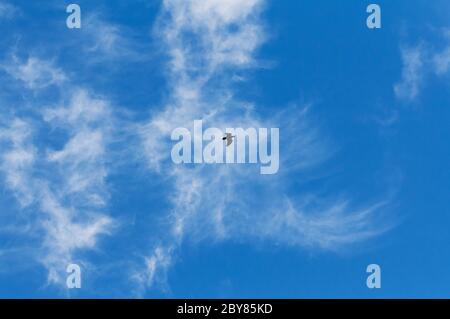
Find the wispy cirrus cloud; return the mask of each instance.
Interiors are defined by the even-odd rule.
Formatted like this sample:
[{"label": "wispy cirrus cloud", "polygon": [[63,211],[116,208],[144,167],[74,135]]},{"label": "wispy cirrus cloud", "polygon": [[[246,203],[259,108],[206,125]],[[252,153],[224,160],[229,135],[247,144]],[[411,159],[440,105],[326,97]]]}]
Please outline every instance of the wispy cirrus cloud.
[{"label": "wispy cirrus cloud", "polygon": [[63,71],[54,65],[52,62],[40,59],[32,56],[22,62],[17,56],[12,56],[11,59],[0,64],[1,69],[2,69],[15,79],[22,82],[28,90],[40,90],[53,85],[60,85],[67,79]]},{"label": "wispy cirrus cloud", "polygon": [[105,21],[98,16],[92,15],[87,17],[85,22],[83,26],[86,30],[86,32],[90,38],[86,42],[86,51],[93,54],[97,54],[114,55],[124,51],[125,47],[126,40],[121,34],[119,27]]},{"label": "wispy cirrus cloud", "polygon": [[[79,252],[95,248],[101,235],[110,233],[116,222],[107,214],[106,209],[109,193],[105,180],[108,174],[106,162],[106,152],[111,135],[109,131],[111,115],[108,101],[93,96],[87,90],[65,85],[61,100],[54,106],[41,109],[36,117],[23,118],[17,115],[12,115],[0,125],[0,144],[2,163],[0,170],[4,178],[6,188],[14,194],[21,206],[21,212],[29,215],[28,220],[33,223],[33,234],[26,234],[40,237],[42,242],[35,253],[37,258],[48,270],[48,280],[52,283],[64,283],[65,266],[76,260]],[[10,75],[20,80],[26,88],[38,91],[48,86],[61,84],[58,79],[66,78],[62,71],[49,62],[40,59],[39,67],[32,62],[38,59],[30,57],[24,66],[16,59]],[[51,143],[54,129],[58,130],[58,143]],[[44,133],[47,143],[38,142]]]},{"label": "wispy cirrus cloud", "polygon": [[[169,53],[168,78],[171,89],[170,99],[161,112],[154,114],[150,122],[142,128],[144,151],[149,168],[169,178],[170,199],[172,207],[164,220],[169,229],[160,236],[160,243],[147,258],[139,276],[133,275],[144,289],[163,279],[169,266],[174,264],[177,250],[184,240],[200,240],[219,241],[234,238],[249,240],[271,240],[304,247],[319,247],[325,249],[334,249],[370,238],[387,229],[376,224],[376,216],[382,207],[380,203],[354,210],[349,199],[336,202],[322,199],[322,205],[301,206],[298,202],[305,194],[288,194],[283,190],[288,189],[286,175],[301,172],[326,160],[332,152],[321,139],[321,135],[308,120],[308,108],[293,107],[270,118],[261,117],[252,103],[237,100],[232,89],[233,73],[239,69],[259,66],[255,53],[266,37],[260,14],[265,2],[261,0],[236,1],[164,0],[156,32]],[[194,120],[200,119],[210,127],[280,127],[282,138],[280,142],[288,151],[282,154],[282,167],[278,175],[261,177],[252,166],[217,166],[199,165],[192,167],[175,166],[170,160],[170,132],[177,127],[191,127]],[[254,196],[254,189],[258,189],[260,195]]]},{"label": "wispy cirrus cloud", "polygon": [[414,100],[419,94],[423,79],[424,74],[425,52],[423,47],[421,45],[409,48],[402,48],[402,58],[403,64],[402,77],[401,81],[394,86],[394,90],[397,98],[410,101]]},{"label": "wispy cirrus cloud", "polygon": [[28,206],[33,202],[34,198],[33,192],[28,183],[28,179],[32,165],[34,164],[36,157],[36,149],[29,140],[32,134],[32,130],[26,122],[17,118],[12,120],[8,126],[7,123],[1,123],[0,132],[0,141],[2,142],[3,150],[8,149],[2,155],[2,162],[1,169],[5,174],[5,181],[8,188],[15,190],[16,197],[22,206]]},{"label": "wispy cirrus cloud", "polygon": [[443,36],[446,41],[447,42],[443,42],[446,43],[445,47],[439,52],[434,53],[432,57],[432,59],[434,66],[435,71],[437,75],[442,75],[447,74],[450,70],[450,29],[444,31],[444,36]]},{"label": "wispy cirrus cloud", "polygon": [[100,14],[89,14],[84,19],[81,33],[82,37],[81,46],[83,53],[89,57],[88,62],[101,63],[110,62],[123,59],[129,62],[141,59],[144,55],[140,52],[144,50],[138,42],[134,40],[133,31],[122,25],[116,24],[107,20]]},{"label": "wispy cirrus cloud", "polygon": [[[239,99],[233,89],[235,81],[246,81],[245,77],[235,75],[236,71],[261,66],[256,53],[266,38],[260,13],[266,2],[262,0],[187,0],[165,0],[154,32],[170,57],[167,72],[170,89],[168,101],[146,124],[139,127],[146,163],[165,183],[165,199],[172,207],[158,216],[163,229],[147,235],[155,244],[131,274],[141,291],[163,283],[169,268],[176,263],[177,252],[184,241],[206,241],[215,242],[232,239],[279,242],[288,245],[332,250],[368,239],[385,231],[386,227],[376,222],[385,202],[355,207],[351,196],[336,200],[318,197],[317,201],[305,204],[305,198],[313,195],[295,192],[289,185],[288,175],[301,174],[329,159],[334,151],[309,117],[310,107],[290,106],[270,117],[261,116],[253,103]],[[53,87],[59,97],[52,102],[33,99],[34,112],[27,117],[13,113],[0,127],[0,154],[4,157],[1,171],[6,187],[19,201],[22,213],[32,211],[33,236],[40,238],[36,256],[47,268],[49,282],[61,283],[66,265],[81,257],[83,251],[99,248],[99,241],[114,230],[117,222],[109,212],[109,187],[107,179],[110,174],[109,162],[114,160],[109,148],[118,130],[109,100],[73,84],[60,66],[51,60],[32,56],[23,60],[14,56],[1,66],[10,79],[15,79],[23,88],[36,92]],[[177,127],[190,127],[199,118],[207,125],[221,128],[232,127],[281,127],[283,149],[280,174],[274,176],[260,176],[255,166],[174,166],[170,159],[170,132]],[[134,45],[126,40],[120,28],[97,17],[84,20],[81,46],[82,56],[88,56],[90,61],[108,62],[133,55]],[[255,197],[254,189],[260,190]]]},{"label": "wispy cirrus cloud", "polygon": [[4,1],[0,1],[0,19],[10,19],[17,15],[19,13],[19,9],[13,5],[9,3]]},{"label": "wispy cirrus cloud", "polygon": [[422,40],[416,45],[401,48],[401,52],[403,65],[402,70],[402,76],[400,81],[394,85],[394,91],[397,98],[407,102],[414,102],[420,95],[421,91],[426,83],[427,78],[434,77],[441,77],[449,73],[450,69],[450,31],[445,29],[437,34],[442,41],[443,45],[438,46],[432,45],[429,41]]}]

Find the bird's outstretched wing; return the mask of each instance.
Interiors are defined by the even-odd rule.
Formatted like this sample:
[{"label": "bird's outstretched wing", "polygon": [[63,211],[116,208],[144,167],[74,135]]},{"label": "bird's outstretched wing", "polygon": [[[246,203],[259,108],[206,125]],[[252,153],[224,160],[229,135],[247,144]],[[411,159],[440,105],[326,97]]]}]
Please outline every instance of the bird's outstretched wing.
[{"label": "bird's outstretched wing", "polygon": [[231,135],[229,136],[227,136],[227,146],[231,145],[233,141],[233,139]]}]

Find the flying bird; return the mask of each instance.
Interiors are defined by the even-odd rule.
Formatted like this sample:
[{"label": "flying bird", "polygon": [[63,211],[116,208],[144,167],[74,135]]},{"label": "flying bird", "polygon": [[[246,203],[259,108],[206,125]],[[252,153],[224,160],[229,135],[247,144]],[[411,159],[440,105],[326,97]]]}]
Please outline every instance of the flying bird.
[{"label": "flying bird", "polygon": [[228,146],[232,144],[233,140],[234,137],[236,137],[231,135],[233,134],[229,133],[226,133],[226,135],[227,136],[223,137],[224,142],[226,139],[227,143],[226,146]]}]

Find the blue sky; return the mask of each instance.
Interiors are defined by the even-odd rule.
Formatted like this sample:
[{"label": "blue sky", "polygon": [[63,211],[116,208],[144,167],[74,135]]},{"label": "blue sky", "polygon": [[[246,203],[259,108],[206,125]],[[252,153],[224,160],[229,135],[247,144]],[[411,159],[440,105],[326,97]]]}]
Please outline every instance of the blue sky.
[{"label": "blue sky", "polygon": [[[215,298],[219,297],[316,298],[449,297],[450,242],[450,146],[450,30],[448,1],[376,1],[382,8],[382,29],[371,30],[366,27],[368,1],[175,0],[77,1],[81,8],[82,29],[66,28],[66,6],[71,2],[0,0],[0,293],[0,297]],[[256,165],[175,165],[170,158],[172,129],[191,126],[194,120],[201,120],[209,127],[280,127],[280,169],[276,175],[260,175]],[[382,267],[382,289],[366,288],[366,266],[375,263]],[[74,262],[82,269],[82,289],[66,288],[66,266]]]}]

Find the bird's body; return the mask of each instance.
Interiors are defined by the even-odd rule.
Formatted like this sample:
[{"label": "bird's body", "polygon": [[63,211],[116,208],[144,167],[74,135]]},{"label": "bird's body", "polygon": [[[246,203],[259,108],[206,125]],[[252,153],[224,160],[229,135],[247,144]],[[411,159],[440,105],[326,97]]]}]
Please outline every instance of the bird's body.
[{"label": "bird's body", "polygon": [[226,144],[227,147],[232,144],[233,140],[234,137],[236,137],[231,135],[233,134],[229,133],[226,133],[226,135],[227,136],[223,137],[224,142],[226,140],[227,143]]}]

